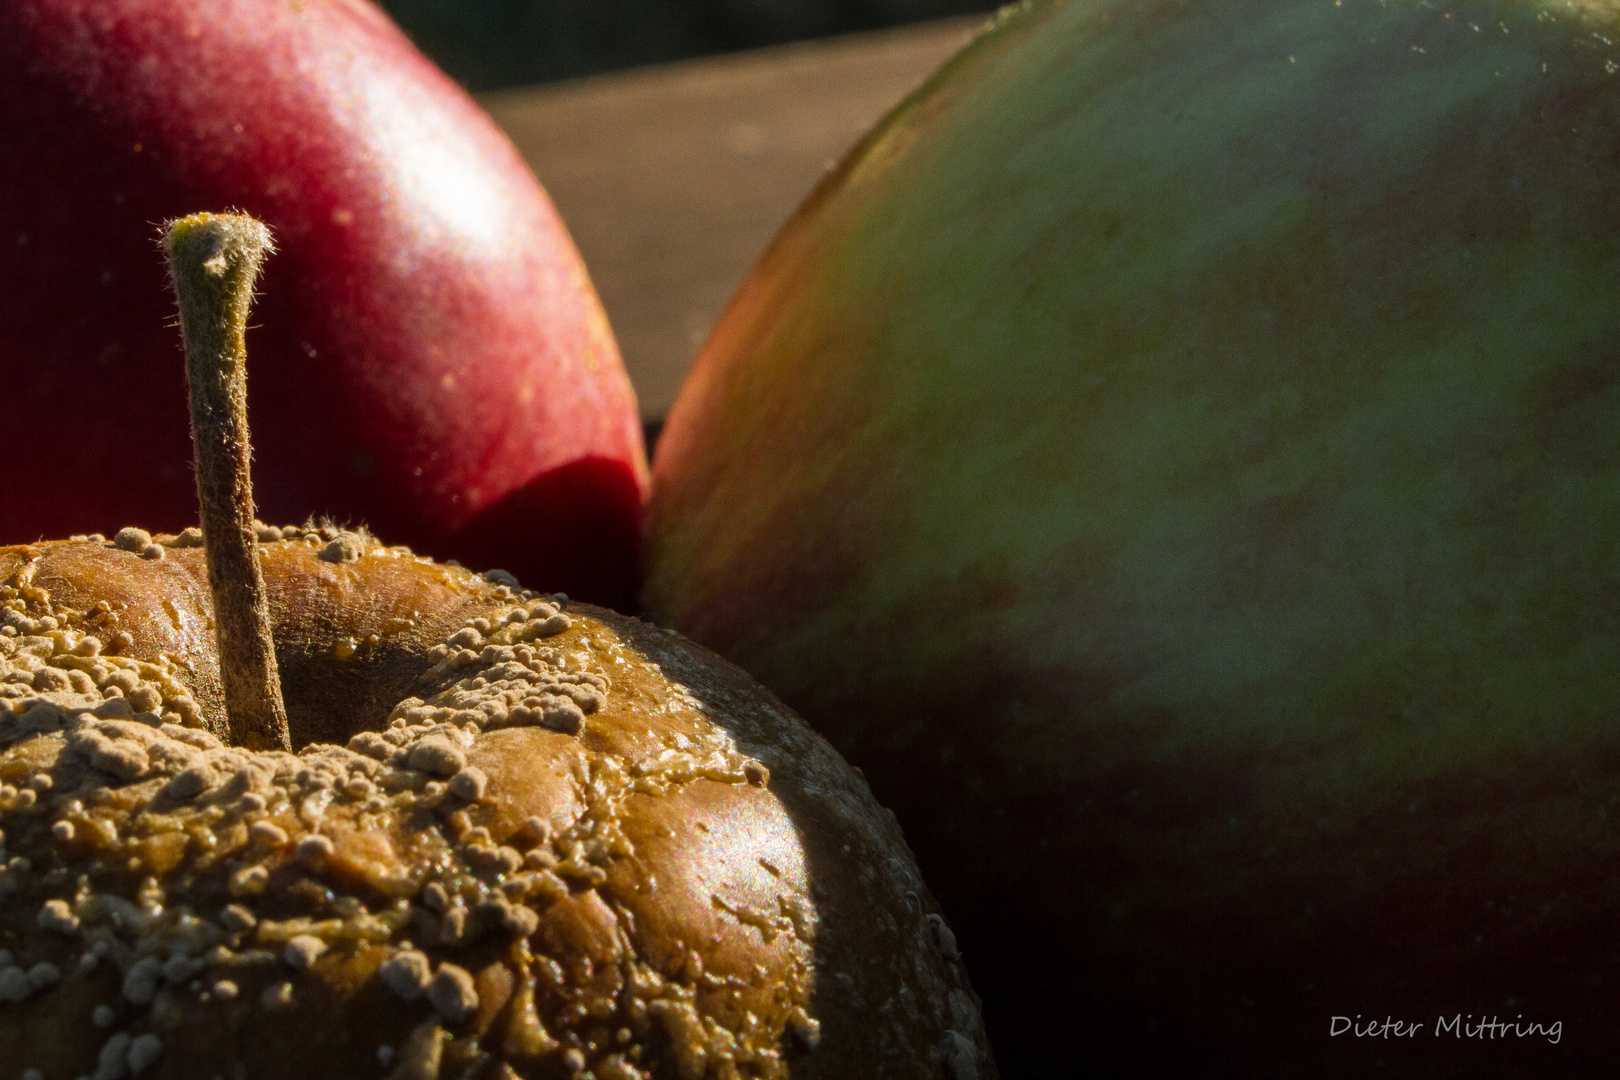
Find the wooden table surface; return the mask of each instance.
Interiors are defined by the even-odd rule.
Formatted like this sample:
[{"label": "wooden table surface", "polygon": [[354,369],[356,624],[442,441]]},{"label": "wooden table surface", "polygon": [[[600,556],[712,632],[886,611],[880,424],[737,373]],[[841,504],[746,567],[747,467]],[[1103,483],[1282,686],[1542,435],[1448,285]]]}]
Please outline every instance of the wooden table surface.
[{"label": "wooden table surface", "polygon": [[480,101],[508,133],[553,198],[580,249],[606,307],[647,421],[665,414],[694,355],[742,278],[775,233],[824,172],[871,126],[971,36],[984,19],[975,17],[720,57],[481,96]]}]

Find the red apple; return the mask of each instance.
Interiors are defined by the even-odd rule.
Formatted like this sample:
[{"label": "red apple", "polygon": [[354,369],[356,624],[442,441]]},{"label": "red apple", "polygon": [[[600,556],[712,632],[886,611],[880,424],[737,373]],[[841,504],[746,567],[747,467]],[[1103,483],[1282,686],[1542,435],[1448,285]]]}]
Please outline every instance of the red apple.
[{"label": "red apple", "polygon": [[[1024,6],[978,40],[869,136],[780,235],[714,332],[663,430],[649,515],[647,611],[750,669],[834,740],[896,812],[959,935],[1007,1075],[1331,1076],[1595,1075],[1618,1059],[1620,777],[1620,157],[1620,16],[1613,5],[1390,0],[1075,2]],[[1356,1036],[1336,1016],[1363,1032],[1372,1018],[1420,1024],[1420,1035]]]},{"label": "red apple", "polygon": [[119,520],[174,531],[195,521],[181,357],[164,319],[173,309],[159,273],[153,223],[204,206],[239,206],[271,224],[282,252],[269,271],[254,337],[253,399],[260,506],[278,521],[322,513],[366,523],[435,555],[505,568],[532,583],[620,606],[633,602],[634,551],[646,481],[637,410],[610,331],[575,248],[545,195],[496,126],[373,6],[360,0],[18,0],[0,7],[0,356],[14,447],[0,468],[0,542],[105,529]]}]

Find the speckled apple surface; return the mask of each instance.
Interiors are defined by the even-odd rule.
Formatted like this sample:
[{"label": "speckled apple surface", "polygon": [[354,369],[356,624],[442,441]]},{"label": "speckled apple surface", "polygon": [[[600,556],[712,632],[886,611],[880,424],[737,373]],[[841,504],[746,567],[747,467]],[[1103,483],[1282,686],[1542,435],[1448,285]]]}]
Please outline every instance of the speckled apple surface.
[{"label": "speckled apple surface", "polygon": [[370,526],[438,557],[503,568],[547,587],[620,608],[634,601],[635,547],[647,484],[637,407],[613,337],[578,254],[549,200],[496,126],[368,0],[17,0],[0,8],[0,369],[12,407],[32,416],[71,414],[77,436],[0,460],[0,543],[91,531],[124,519],[175,532],[196,520],[183,369],[156,232],[157,223],[197,211],[245,210],[270,225],[281,251],[266,273],[249,337],[256,490],[262,513],[283,521],[323,514]]},{"label": "speckled apple surface", "polygon": [[895,825],[844,761],[744,673],[672,632],[378,544],[364,533],[260,527],[262,560],[295,754],[227,746],[200,536],[137,531],[0,549],[0,1055],[7,1077],[180,1080],[202,1077],[427,1080],[786,1080],[791,1077],[994,1080],[995,1070],[958,950]]},{"label": "speckled apple surface", "polygon": [[[1367,1075],[1536,1075],[1614,1059],[1620,839],[1611,816],[1620,795],[1620,353],[1620,10],[1608,2],[1074,2],[1025,6],[978,39],[868,137],[775,240],[706,346],[660,438],[647,546],[647,610],[750,669],[835,742],[895,809],[959,933],[1008,1073],[1030,1077],[1167,1067],[1176,1075]],[[1562,1039],[1439,1040],[1433,1025],[1456,1014],[1562,1024]],[[1421,1040],[1330,1039],[1332,1015],[1422,1020]]]}]

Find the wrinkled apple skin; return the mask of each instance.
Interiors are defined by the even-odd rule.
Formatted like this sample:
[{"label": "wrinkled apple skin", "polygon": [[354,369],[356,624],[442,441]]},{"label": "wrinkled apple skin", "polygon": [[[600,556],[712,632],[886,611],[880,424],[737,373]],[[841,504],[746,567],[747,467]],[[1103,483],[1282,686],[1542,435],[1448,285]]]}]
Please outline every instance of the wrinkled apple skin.
[{"label": "wrinkled apple skin", "polygon": [[280,249],[264,278],[249,340],[256,491],[263,517],[287,521],[318,513],[365,523],[437,556],[508,569],[530,584],[620,606],[633,602],[636,536],[647,482],[635,402],[604,315],[565,227],[513,148],[468,97],[419,54],[377,7],[359,0],[14,0],[0,5],[0,364],[12,448],[0,466],[0,542],[116,529],[134,520],[173,531],[197,520],[183,370],[172,305],[155,240],[157,222],[198,210],[243,209],[271,225]]},{"label": "wrinkled apple skin", "polygon": [[[707,344],[660,437],[647,543],[647,613],[718,649],[784,696],[859,766],[901,822],[958,933],[1007,1075],[1474,1076],[1591,1075],[1620,1057],[1620,707],[1620,75],[1615,4],[1078,0],[1026,7],[980,38],[870,135],[776,239]],[[1454,1014],[1561,1025],[1561,1039],[1437,1036]],[[1421,1022],[1421,1038],[1330,1037],[1333,1015]]]}]

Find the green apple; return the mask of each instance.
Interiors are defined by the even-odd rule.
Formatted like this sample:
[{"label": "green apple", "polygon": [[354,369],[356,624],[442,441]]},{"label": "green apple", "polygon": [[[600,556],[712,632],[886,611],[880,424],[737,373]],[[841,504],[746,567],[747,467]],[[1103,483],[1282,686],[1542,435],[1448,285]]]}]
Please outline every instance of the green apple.
[{"label": "green apple", "polygon": [[[1113,1064],[1199,1075],[1361,1075],[1382,1061],[1394,1075],[1561,1075],[1620,1055],[1620,395],[1620,5],[1522,0],[1078,0],[1029,4],[1004,16],[870,134],[808,200],[741,288],[683,389],[658,446],[646,553],[648,614],[720,650],[782,694],[856,762],[899,817],[954,923],[1008,1076],[1068,1075]],[[1357,1035],[1373,1017],[1420,1025],[1418,1035]],[[1493,1017],[1514,1034],[1467,1033]]]}]

